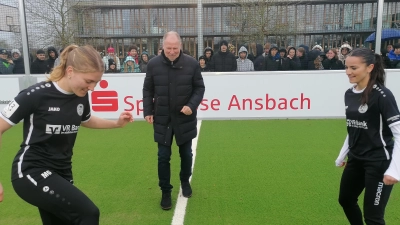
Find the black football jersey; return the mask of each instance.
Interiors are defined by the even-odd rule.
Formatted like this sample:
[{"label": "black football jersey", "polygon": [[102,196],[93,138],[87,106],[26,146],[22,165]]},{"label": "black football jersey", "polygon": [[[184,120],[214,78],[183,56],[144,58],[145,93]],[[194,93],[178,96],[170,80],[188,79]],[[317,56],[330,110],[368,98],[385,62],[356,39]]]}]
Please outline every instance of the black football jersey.
[{"label": "black football jersey", "polygon": [[375,84],[369,96],[367,104],[361,105],[362,92],[357,92],[352,88],[346,91],[345,96],[346,119],[349,138],[349,156],[354,157],[358,159],[370,161],[385,160],[391,159],[394,144],[393,135],[390,129],[391,126],[400,123],[400,114],[394,96],[390,90],[383,86]]},{"label": "black football jersey", "polygon": [[17,154],[13,162],[12,171],[12,180],[24,177],[24,171],[45,168],[57,173],[66,178],[72,180],[72,167],[71,160],[73,152],[72,151],[76,138],[81,123],[90,120],[91,114],[88,95],[83,97],[79,97],[72,93],[67,92],[62,89],[54,82],[40,82],[22,91],[5,107],[0,116],[12,126],[23,120],[23,141]]}]

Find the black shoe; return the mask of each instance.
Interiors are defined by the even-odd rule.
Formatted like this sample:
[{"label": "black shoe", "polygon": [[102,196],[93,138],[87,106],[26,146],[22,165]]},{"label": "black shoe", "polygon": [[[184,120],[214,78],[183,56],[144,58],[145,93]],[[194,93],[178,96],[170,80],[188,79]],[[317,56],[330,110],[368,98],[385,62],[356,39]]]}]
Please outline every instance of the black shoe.
[{"label": "black shoe", "polygon": [[182,195],[187,198],[190,198],[192,195],[192,191],[191,186],[189,182],[181,182],[182,191]]},{"label": "black shoe", "polygon": [[161,203],[160,204],[162,209],[164,210],[168,210],[172,208],[171,192],[163,192],[162,195]]}]

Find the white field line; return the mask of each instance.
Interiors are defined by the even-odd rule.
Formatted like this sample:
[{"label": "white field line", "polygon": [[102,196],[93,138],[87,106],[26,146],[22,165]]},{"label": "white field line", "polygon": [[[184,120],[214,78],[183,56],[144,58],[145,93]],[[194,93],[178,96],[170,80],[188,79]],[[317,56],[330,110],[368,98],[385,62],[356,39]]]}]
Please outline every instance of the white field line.
[{"label": "white field line", "polygon": [[[188,198],[184,197],[183,198],[181,186],[180,189],[178,196],[177,203],[175,209],[174,214],[171,225],[182,225],[184,224],[184,220]],[[189,179],[189,183],[193,177],[193,173],[196,156],[196,152],[199,134],[200,134],[201,120],[198,120],[197,125],[197,137],[193,139],[192,144],[192,152],[193,156],[192,165],[192,175]]]}]

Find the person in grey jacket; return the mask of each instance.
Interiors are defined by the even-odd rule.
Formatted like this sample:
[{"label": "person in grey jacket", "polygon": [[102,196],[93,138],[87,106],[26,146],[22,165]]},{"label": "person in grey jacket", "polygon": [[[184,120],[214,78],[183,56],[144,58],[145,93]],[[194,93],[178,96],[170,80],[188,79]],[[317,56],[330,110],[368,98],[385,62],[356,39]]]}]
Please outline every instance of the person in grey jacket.
[{"label": "person in grey jacket", "polygon": [[239,54],[239,58],[235,61],[237,61],[237,71],[241,72],[250,71],[254,71],[254,66],[253,62],[249,59],[247,58],[248,54],[248,53],[247,49],[243,46],[241,46],[238,53]]}]

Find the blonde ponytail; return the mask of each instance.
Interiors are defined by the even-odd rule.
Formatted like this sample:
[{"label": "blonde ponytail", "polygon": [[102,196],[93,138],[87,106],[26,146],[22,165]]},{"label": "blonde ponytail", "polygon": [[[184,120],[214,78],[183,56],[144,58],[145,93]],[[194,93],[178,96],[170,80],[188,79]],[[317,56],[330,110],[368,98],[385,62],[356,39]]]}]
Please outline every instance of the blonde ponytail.
[{"label": "blonde ponytail", "polygon": [[68,66],[72,66],[75,71],[83,73],[98,72],[104,72],[104,64],[100,55],[92,46],[80,46],[73,44],[65,48],[62,52],[60,56],[60,64],[56,67],[52,71],[48,80],[54,82],[58,81],[65,76],[65,71]]}]

